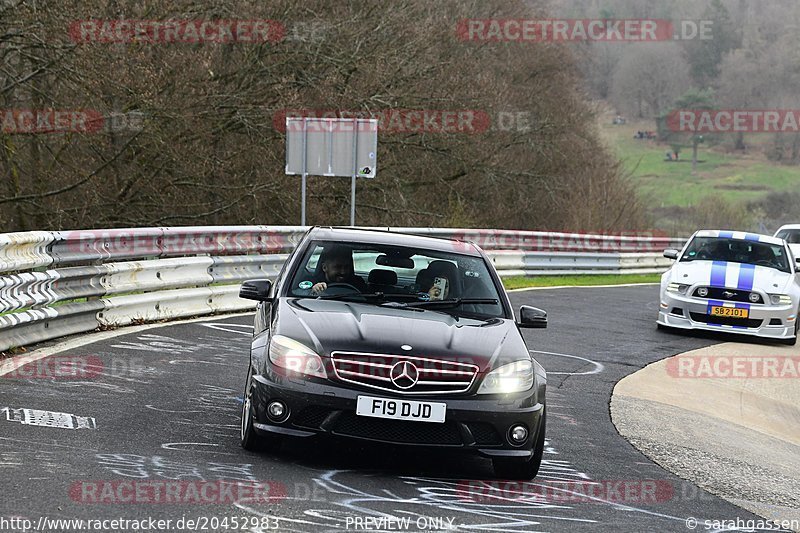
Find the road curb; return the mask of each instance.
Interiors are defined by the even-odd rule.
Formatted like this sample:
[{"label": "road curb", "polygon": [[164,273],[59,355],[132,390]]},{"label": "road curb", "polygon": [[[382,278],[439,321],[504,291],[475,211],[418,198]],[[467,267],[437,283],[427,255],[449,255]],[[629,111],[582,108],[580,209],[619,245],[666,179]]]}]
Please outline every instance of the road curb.
[{"label": "road curb", "polygon": [[774,345],[724,343],[677,355],[651,364],[619,381],[614,387],[610,404],[612,422],[623,437],[645,455],[661,466],[736,505],[770,520],[800,520],[800,380],[753,376],[748,377],[730,376],[721,371],[713,377],[677,373],[680,361],[731,361],[738,357],[758,364],[769,358],[798,357],[800,349]]}]

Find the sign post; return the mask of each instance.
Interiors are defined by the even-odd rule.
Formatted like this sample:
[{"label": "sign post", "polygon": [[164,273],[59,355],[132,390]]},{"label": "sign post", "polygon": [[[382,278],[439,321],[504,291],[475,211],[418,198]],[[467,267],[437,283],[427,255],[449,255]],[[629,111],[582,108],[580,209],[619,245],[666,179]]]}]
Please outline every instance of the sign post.
[{"label": "sign post", "polygon": [[308,175],[351,177],[351,196],[350,225],[355,226],[355,208],[356,182],[358,177],[374,178],[377,172],[377,137],[378,119],[341,118],[286,117],[286,160],[285,175],[301,175],[301,225],[306,225],[306,189]]}]

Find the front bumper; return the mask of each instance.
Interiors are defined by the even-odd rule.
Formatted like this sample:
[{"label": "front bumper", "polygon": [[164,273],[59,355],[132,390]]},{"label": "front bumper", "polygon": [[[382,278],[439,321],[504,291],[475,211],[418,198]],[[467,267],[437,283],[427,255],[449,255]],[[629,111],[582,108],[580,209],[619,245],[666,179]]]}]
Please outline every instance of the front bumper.
[{"label": "front bumper", "polygon": [[[796,312],[792,305],[749,304],[700,298],[662,291],[657,322],[662,325],[675,328],[720,331],[777,339],[790,339],[795,337]],[[710,317],[710,309],[711,305],[748,309],[749,315],[747,320]]]},{"label": "front bumper", "polygon": [[[438,396],[405,398],[385,392],[360,390],[329,382],[295,379],[268,374],[254,375],[253,387],[254,427],[258,433],[275,433],[297,437],[324,435],[410,446],[470,450],[487,457],[531,457],[545,405],[535,402],[535,390],[499,398],[474,399],[476,396],[453,398],[444,395]],[[447,404],[445,423],[403,421],[355,415],[358,395],[387,398],[442,402]],[[277,398],[288,406],[289,418],[277,424],[267,416],[266,405]],[[529,429],[528,438],[521,445],[511,445],[507,436],[510,426],[522,423]]]}]

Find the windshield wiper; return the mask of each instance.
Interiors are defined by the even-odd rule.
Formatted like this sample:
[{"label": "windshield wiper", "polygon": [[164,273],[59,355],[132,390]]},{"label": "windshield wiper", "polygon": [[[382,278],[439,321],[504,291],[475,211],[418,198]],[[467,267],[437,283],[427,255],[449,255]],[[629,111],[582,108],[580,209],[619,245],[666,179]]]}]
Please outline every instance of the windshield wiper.
[{"label": "windshield wiper", "polygon": [[419,298],[415,295],[399,293],[386,293],[382,292],[366,293],[354,293],[345,293],[328,295],[322,294],[316,298],[320,300],[341,300],[348,301],[352,299],[354,301],[362,301],[372,302],[377,300],[380,301],[390,301],[396,299],[405,299],[416,300]]},{"label": "windshield wiper", "polygon": [[435,309],[440,308],[450,308],[473,304],[477,305],[486,304],[497,304],[499,300],[490,298],[454,298],[456,299],[436,300],[430,300],[418,302],[413,302],[406,305],[409,307],[416,307],[431,308]]}]

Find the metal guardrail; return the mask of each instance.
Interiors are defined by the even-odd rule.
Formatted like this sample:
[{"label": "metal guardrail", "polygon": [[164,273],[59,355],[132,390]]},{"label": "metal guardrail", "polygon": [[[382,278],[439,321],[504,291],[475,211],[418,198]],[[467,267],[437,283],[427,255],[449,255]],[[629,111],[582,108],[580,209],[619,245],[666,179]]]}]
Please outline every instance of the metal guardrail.
[{"label": "metal guardrail", "polygon": [[[238,298],[238,283],[251,278],[275,278],[289,253],[308,229],[300,226],[224,226],[214,227],[145,228],[53,232],[41,231],[0,234],[0,351],[73,334],[141,322],[253,309],[254,303]],[[657,252],[669,247],[681,247],[683,240],[655,236],[595,235],[527,231],[423,228],[374,228],[476,242],[489,253],[501,276],[580,273],[653,273],[665,270],[671,264]]]}]

